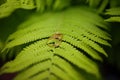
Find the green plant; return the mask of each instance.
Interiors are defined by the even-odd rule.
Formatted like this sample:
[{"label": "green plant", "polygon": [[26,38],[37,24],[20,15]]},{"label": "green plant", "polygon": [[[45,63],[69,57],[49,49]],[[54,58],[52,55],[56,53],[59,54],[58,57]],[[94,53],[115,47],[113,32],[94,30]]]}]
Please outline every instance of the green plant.
[{"label": "green plant", "polygon": [[[112,0],[98,0],[98,3],[94,0],[73,0],[77,3],[71,3],[74,1],[70,0],[17,0],[8,0],[0,6],[1,11],[0,12],[0,18],[4,18],[10,16],[15,10],[19,8],[28,9],[33,9],[32,13],[27,16],[26,19],[16,26],[18,28],[17,29],[14,33],[10,35],[4,44],[7,44],[2,48],[1,53],[1,58],[3,61],[8,59],[9,57],[10,61],[6,63],[2,66],[0,70],[0,74],[9,73],[13,73],[17,72],[18,73],[14,80],[41,80],[45,79],[50,80],[60,80],[58,79],[67,80],[100,80],[101,78],[98,65],[96,61],[95,60],[102,62],[103,61],[102,56],[108,57],[108,56],[103,46],[108,46],[110,47],[109,41],[111,40],[111,37],[109,33],[110,31],[110,26],[108,22],[105,21],[112,21],[112,17],[108,19],[104,20],[99,14],[103,14],[103,13],[107,6]],[[114,13],[109,12],[113,9],[110,9],[110,11],[105,13],[110,15],[114,14]],[[19,14],[20,18],[24,15]],[[11,5],[15,4],[15,6],[10,7],[12,6]],[[116,10],[119,11],[115,13],[115,15],[120,11]],[[77,7],[75,4],[78,3]],[[87,76],[91,75],[91,77]],[[16,13],[18,14],[17,10]],[[118,21],[120,20],[115,20]]]},{"label": "green plant", "polygon": [[108,21],[112,22],[116,21],[120,22],[120,7],[115,7],[117,8],[112,8],[107,10],[106,14],[113,16],[105,20]]}]

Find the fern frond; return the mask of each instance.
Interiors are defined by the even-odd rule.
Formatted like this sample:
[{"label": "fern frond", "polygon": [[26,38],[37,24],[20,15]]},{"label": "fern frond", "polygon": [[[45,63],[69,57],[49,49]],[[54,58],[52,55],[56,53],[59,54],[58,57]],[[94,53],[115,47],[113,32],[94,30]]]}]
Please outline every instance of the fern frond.
[{"label": "fern frond", "polygon": [[33,0],[7,0],[4,4],[0,5],[0,18],[3,18],[8,16],[14,11],[19,8],[27,9],[31,9],[35,8]]},{"label": "fern frond", "polygon": [[100,5],[101,0],[96,0],[98,1],[94,0],[87,0],[87,2],[88,2],[90,7],[98,7],[99,3]]},{"label": "fern frond", "polygon": [[115,7],[117,8],[112,8],[107,10],[106,14],[112,16],[110,18],[106,19],[106,21],[113,22],[120,22],[120,7]]},{"label": "fern frond", "polygon": [[101,4],[98,9],[99,14],[100,13],[103,12],[106,8],[109,2],[109,0],[102,0]]},{"label": "fern frond", "polygon": [[[4,48],[3,51],[9,50],[17,46],[23,45],[27,43],[29,44],[18,54],[14,60],[7,63],[1,68],[0,74],[18,72],[20,73],[13,79],[16,80],[38,80],[47,79],[54,80],[52,79],[59,80],[57,79],[70,80],[77,80],[82,79],[80,80],[85,80],[85,77],[81,76],[80,72],[76,71],[76,69],[74,69],[74,65],[80,69],[84,70],[89,73],[92,74],[96,75],[98,79],[100,77],[98,68],[96,63],[90,59],[85,55],[86,53],[94,59],[102,61],[102,59],[98,52],[106,56],[107,56],[106,52],[104,50],[99,44],[109,46],[111,45],[107,41],[110,40],[110,35],[105,31],[109,31],[109,29],[107,23],[95,13],[89,9],[85,7],[81,6],[82,7],[76,7],[60,12],[49,12],[42,15],[38,14],[37,13],[32,16],[26,21],[22,24],[20,26],[16,32],[10,35]],[[22,78],[20,77],[23,76]]]},{"label": "fern frond", "polygon": [[112,22],[120,22],[120,17],[110,17],[110,18],[105,20],[105,21]]},{"label": "fern frond", "polygon": [[55,10],[59,10],[64,8],[70,5],[70,1],[72,0],[56,0],[55,4],[53,6],[54,11]]},{"label": "fern frond", "polygon": [[[29,78],[30,76],[34,75],[34,73],[40,72],[40,70],[45,70],[45,69],[48,69],[51,64],[50,61],[46,61],[46,62],[39,64],[36,65],[25,71],[22,73],[19,74],[15,79],[16,80],[18,79],[19,80],[20,77],[23,77],[21,78],[22,80],[26,79],[27,80],[27,78]],[[62,67],[63,70],[66,72],[66,74],[70,75],[72,79],[73,78],[74,80],[77,80],[81,78],[79,77],[80,75],[78,77],[75,76],[79,74],[73,69],[73,67],[67,62],[59,57],[57,56],[54,57],[53,62],[56,65],[56,64],[59,65],[59,67]],[[41,77],[41,74],[37,76]],[[53,76],[53,78],[57,78],[57,77]],[[52,77],[50,77],[51,78],[51,80],[53,80]],[[49,75],[49,72],[46,74]],[[28,74],[29,72],[30,74]],[[45,75],[45,77],[47,76]],[[82,80],[84,80],[83,78]],[[39,67],[39,70],[38,70]],[[46,67],[48,67],[46,68]],[[43,68],[44,68],[44,69]],[[46,72],[45,72],[46,73]],[[52,75],[51,75],[52,76]],[[34,77],[33,77],[34,78]],[[32,80],[32,79],[31,79]],[[33,79],[34,80],[34,79]],[[55,80],[56,80],[56,79]]]},{"label": "fern frond", "polygon": [[115,7],[117,8],[112,8],[107,10],[106,14],[111,15],[120,15],[120,7]]},{"label": "fern frond", "polygon": [[89,6],[94,8],[97,9],[97,12],[100,13],[104,11],[109,2],[109,0],[87,0],[87,3],[89,3]]},{"label": "fern frond", "polygon": [[38,11],[42,12],[46,10],[46,8],[47,6],[47,9],[60,10],[64,8],[69,6],[70,4],[70,0],[7,0],[6,2],[1,5],[0,6],[0,18],[3,18],[8,16],[17,9],[21,8],[24,9],[35,9],[36,7],[37,11]]}]

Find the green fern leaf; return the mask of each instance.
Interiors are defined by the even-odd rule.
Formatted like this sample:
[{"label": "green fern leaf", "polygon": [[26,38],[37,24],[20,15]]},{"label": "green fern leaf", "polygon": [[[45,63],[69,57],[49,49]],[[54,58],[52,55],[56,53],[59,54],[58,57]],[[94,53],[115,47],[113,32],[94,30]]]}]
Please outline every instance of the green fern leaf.
[{"label": "green fern leaf", "polygon": [[47,5],[47,9],[60,10],[64,8],[69,6],[70,4],[70,0],[54,0],[56,1],[52,0],[7,0],[6,2],[1,5],[0,6],[0,18],[3,18],[8,16],[14,12],[15,10],[20,8],[25,9],[35,9],[36,7],[37,11],[43,12],[44,11],[45,11]]},{"label": "green fern leaf", "polygon": [[86,0],[89,4],[90,7],[98,7],[99,3],[100,5],[101,0],[96,0],[98,1],[94,0]]},{"label": "green fern leaf", "polygon": [[87,0],[87,1],[89,4],[89,6],[94,8],[97,9],[97,12],[100,13],[104,11],[109,2],[109,0]]},{"label": "green fern leaf", "polygon": [[74,7],[76,8],[71,8],[67,10],[60,12],[49,12],[42,15],[38,14],[37,13],[32,16],[26,21],[22,24],[20,26],[16,32],[10,35],[8,39],[5,47],[3,51],[9,50],[12,48],[29,43],[29,45],[24,48],[16,57],[15,59],[5,64],[1,69],[0,74],[18,72],[20,73],[13,79],[16,80],[38,80],[47,79],[54,80],[52,79],[59,80],[57,79],[70,80],[77,80],[82,79],[80,80],[85,80],[85,76],[84,78],[79,72],[74,69],[74,66],[76,66],[80,69],[82,69],[91,74],[93,74],[97,76],[98,79],[100,76],[98,68],[96,63],[87,57],[84,53],[86,53],[94,59],[102,61],[102,59],[98,52],[106,56],[107,56],[106,52],[104,50],[99,44],[109,46],[108,40],[111,40],[109,35],[106,31],[110,30],[106,22],[95,13],[91,11],[92,10],[85,7]]},{"label": "green fern leaf", "polygon": [[104,21],[113,22],[120,22],[120,17],[111,17],[107,19]]},{"label": "green fern leaf", "polygon": [[120,7],[115,7],[117,8],[112,8],[107,10],[106,14],[113,15],[120,15]]},{"label": "green fern leaf", "polygon": [[7,17],[8,16],[14,11],[19,8],[27,9],[31,9],[35,8],[33,0],[7,0],[4,4],[0,5],[0,18]]},{"label": "green fern leaf", "polygon": [[70,5],[70,1],[72,0],[35,0],[36,5],[37,9],[37,11],[43,12],[43,10],[44,12],[46,5],[49,10],[50,8],[54,10],[60,10],[64,8],[69,6]]},{"label": "green fern leaf", "polygon": [[72,0],[56,0],[55,4],[53,5],[53,9],[56,10],[60,10],[70,5],[70,1]]},{"label": "green fern leaf", "polygon": [[106,14],[112,16],[110,18],[106,19],[106,21],[113,22],[120,22],[120,7],[115,7],[117,8],[112,8],[107,10]]}]

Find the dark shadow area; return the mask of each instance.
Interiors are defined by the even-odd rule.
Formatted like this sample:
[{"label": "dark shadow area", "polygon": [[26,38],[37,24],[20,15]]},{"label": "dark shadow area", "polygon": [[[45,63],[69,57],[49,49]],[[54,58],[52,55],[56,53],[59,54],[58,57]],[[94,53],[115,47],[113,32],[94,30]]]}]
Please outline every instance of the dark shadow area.
[{"label": "dark shadow area", "polygon": [[120,80],[120,23],[111,23],[112,29],[111,28],[112,42],[112,47],[110,51],[108,51],[108,55],[109,55],[108,59],[106,59],[106,62],[105,60],[101,68],[102,72],[102,74],[105,80]]},{"label": "dark shadow area", "polygon": [[4,42],[10,34],[12,34],[22,22],[23,22],[33,13],[35,12],[32,10],[27,10],[19,9],[15,11],[14,10],[13,14],[12,14],[8,17],[0,19],[0,39]]}]

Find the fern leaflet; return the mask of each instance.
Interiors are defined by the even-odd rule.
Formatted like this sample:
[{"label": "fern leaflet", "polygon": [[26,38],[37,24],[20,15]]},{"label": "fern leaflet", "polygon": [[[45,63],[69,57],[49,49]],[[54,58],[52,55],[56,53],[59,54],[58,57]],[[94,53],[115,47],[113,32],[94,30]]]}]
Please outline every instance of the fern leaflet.
[{"label": "fern leaflet", "polygon": [[106,21],[113,22],[120,22],[120,7],[115,7],[117,8],[112,8],[107,10],[106,14],[112,16],[110,18],[106,19]]}]

